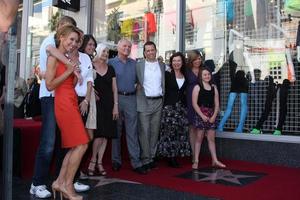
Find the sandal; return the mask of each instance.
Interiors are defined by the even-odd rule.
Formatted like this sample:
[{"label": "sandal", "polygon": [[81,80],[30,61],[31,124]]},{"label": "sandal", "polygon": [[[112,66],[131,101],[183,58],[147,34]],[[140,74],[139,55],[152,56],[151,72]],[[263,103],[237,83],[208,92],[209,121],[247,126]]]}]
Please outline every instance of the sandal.
[{"label": "sandal", "polygon": [[192,169],[194,170],[198,170],[198,162],[193,162]]},{"label": "sandal", "polygon": [[[96,168],[95,170],[96,165],[96,161],[90,161],[87,171],[87,175],[90,176],[95,176],[96,174]],[[94,167],[91,167],[92,166]]]},{"label": "sandal", "polygon": [[97,163],[98,170],[98,174],[101,176],[105,176],[107,173],[104,169],[102,163]]}]

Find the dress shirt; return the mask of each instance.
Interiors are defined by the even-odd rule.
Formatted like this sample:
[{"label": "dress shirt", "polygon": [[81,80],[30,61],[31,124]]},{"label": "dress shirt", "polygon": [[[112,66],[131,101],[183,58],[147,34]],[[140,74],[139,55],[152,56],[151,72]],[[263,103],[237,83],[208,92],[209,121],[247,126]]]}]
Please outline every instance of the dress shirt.
[{"label": "dress shirt", "polygon": [[[48,55],[46,51],[46,48],[50,45],[54,47],[55,47],[54,33],[45,38],[41,45],[40,50],[40,69],[42,73],[45,73],[47,68],[47,61]],[[54,96],[54,92],[52,90],[51,92],[47,90],[46,85],[45,79],[41,79],[41,81],[39,93],[39,98],[46,97]]]},{"label": "dress shirt", "polygon": [[158,62],[159,61],[153,62],[151,62],[145,61],[144,81],[143,86],[145,91],[145,95],[148,97],[153,97],[162,96],[162,84],[161,86],[162,76],[160,66]]},{"label": "dress shirt", "polygon": [[80,72],[83,79],[83,81],[81,85],[78,83],[76,84],[75,89],[76,92],[78,96],[83,97],[85,97],[87,92],[87,83],[90,82],[94,83],[93,76],[93,69],[90,57],[87,54],[79,52],[79,56],[80,68],[81,72]]}]

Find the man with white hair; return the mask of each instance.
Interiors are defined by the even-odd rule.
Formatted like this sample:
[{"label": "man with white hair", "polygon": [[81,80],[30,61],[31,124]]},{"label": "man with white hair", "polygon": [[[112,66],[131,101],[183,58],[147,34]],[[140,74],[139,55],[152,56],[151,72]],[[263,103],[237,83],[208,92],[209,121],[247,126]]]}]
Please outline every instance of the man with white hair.
[{"label": "man with white hair", "polygon": [[118,43],[117,49],[119,54],[114,58],[110,59],[108,64],[113,66],[115,70],[117,83],[118,93],[119,117],[118,121],[117,130],[117,138],[112,140],[112,166],[114,171],[119,171],[122,163],[121,158],[121,145],[122,123],[123,118],[125,123],[127,145],[132,166],[135,172],[139,174],[146,174],[146,170],[142,166],[140,158],[140,148],[138,140],[137,129],[137,114],[136,91],[136,61],[128,57],[130,56],[132,43],[126,39],[121,39]]}]

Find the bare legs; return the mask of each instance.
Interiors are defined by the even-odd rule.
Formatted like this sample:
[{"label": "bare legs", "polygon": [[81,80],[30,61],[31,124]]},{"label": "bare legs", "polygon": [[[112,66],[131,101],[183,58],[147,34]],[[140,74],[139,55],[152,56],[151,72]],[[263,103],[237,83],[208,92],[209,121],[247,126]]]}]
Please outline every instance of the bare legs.
[{"label": "bare legs", "polygon": [[202,143],[204,136],[204,131],[199,129],[195,129],[195,133],[194,138],[195,136],[194,147],[194,152],[193,156],[194,155],[192,168],[194,169],[198,169],[199,156],[201,148]]},{"label": "bare legs", "polygon": [[79,199],[76,194],[73,186],[73,182],[75,174],[78,168],[82,158],[87,148],[87,144],[83,144],[72,148],[69,150],[64,159],[63,162],[58,178],[54,181],[53,185],[52,185],[54,189],[61,191],[65,196],[71,199]]},{"label": "bare legs", "polygon": [[[216,151],[215,138],[215,130],[211,129],[209,130],[207,130],[207,138],[209,150],[212,158],[212,166],[220,167],[222,168],[227,167],[217,159]],[[199,158],[201,147],[204,136],[204,130],[198,129],[196,129],[195,135],[194,154],[194,161],[192,167],[193,169],[197,169],[198,168]]]},{"label": "bare legs", "polygon": [[207,137],[209,150],[212,158],[212,166],[224,168],[225,167],[227,167],[217,159],[216,150],[215,139],[215,135],[216,131],[212,129],[208,130],[207,131]]},{"label": "bare legs", "polygon": [[[107,139],[105,138],[95,138],[93,144],[93,148],[92,155],[89,166],[89,171],[95,171],[95,168],[96,162],[100,173],[105,171],[102,165],[102,161],[104,153],[106,149],[107,143]],[[106,175],[102,173],[101,175]]]},{"label": "bare legs", "polygon": [[90,138],[90,142],[91,141],[93,140],[93,136],[94,130],[92,129],[86,129]]},{"label": "bare legs", "polygon": [[192,153],[192,158],[194,163],[194,150],[195,144],[196,132],[196,128],[194,126],[190,125],[189,126],[189,137]]}]

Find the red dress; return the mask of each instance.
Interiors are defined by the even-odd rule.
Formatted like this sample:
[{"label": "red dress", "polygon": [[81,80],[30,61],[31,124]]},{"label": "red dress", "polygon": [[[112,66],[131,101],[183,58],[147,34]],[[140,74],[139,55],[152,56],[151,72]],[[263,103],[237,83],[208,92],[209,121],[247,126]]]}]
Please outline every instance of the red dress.
[{"label": "red dress", "polygon": [[[55,89],[55,115],[57,123],[61,133],[62,147],[67,148],[74,147],[81,144],[85,144],[89,142],[89,137],[84,126],[80,113],[77,100],[77,96],[75,91],[73,81],[75,76],[72,74],[62,83]],[[60,62],[57,63],[56,73],[55,77],[58,77],[66,71],[66,68],[64,64]]]}]

